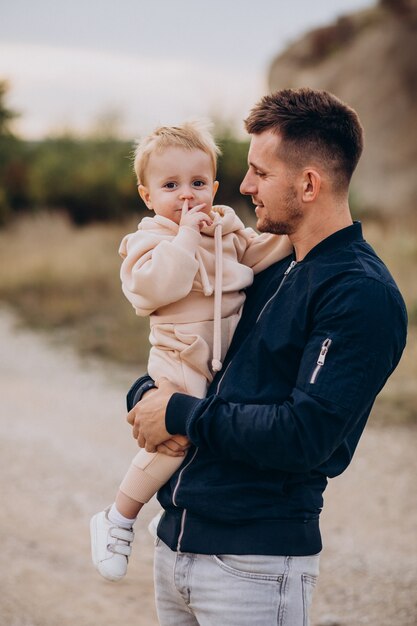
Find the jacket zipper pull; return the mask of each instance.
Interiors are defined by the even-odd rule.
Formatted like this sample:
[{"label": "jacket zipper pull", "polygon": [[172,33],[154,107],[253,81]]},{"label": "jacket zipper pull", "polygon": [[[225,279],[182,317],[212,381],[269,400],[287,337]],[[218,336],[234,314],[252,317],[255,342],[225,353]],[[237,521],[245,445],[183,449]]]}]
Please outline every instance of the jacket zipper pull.
[{"label": "jacket zipper pull", "polygon": [[328,350],[332,342],[330,338],[328,338],[323,342],[320,353],[317,363],[318,365],[323,366],[325,361],[326,356],[328,352]]},{"label": "jacket zipper pull", "polygon": [[293,260],[288,267],[284,273],[284,276],[286,276],[293,268],[297,263],[297,261]]},{"label": "jacket zipper pull", "polygon": [[310,384],[314,384],[316,380],[318,374],[322,366],[324,365],[327,354],[332,341],[330,338],[327,338],[322,344],[317,363],[310,380]]}]

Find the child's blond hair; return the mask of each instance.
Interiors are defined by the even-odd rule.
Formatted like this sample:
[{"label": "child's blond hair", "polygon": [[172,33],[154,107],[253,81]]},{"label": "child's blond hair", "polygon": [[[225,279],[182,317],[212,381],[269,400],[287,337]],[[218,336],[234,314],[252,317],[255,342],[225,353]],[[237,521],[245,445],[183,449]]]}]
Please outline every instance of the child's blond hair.
[{"label": "child's blond hair", "polygon": [[188,150],[199,149],[208,154],[211,160],[213,168],[213,174],[215,178],[217,167],[217,158],[221,153],[210,131],[210,124],[202,120],[186,122],[178,126],[162,126],[157,128],[150,134],[141,140],[136,146],[134,157],[134,168],[137,178],[138,184],[146,185],[146,170],[150,156],[152,152],[160,153],[165,149],[169,147],[178,147]]}]

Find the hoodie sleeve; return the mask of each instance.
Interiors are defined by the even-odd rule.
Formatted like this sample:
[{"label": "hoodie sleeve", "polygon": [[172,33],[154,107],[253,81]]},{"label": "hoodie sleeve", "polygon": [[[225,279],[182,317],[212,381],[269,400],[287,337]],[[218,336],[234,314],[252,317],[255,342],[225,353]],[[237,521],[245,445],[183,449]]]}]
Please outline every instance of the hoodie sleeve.
[{"label": "hoodie sleeve", "polygon": [[238,255],[240,251],[239,261],[243,264],[253,269],[255,274],[259,273],[274,263],[284,258],[293,252],[293,247],[286,235],[276,235],[265,233],[258,235],[252,228],[245,228],[237,233],[238,244],[237,245]]},{"label": "hoodie sleeve", "polygon": [[120,272],[123,292],[136,311],[139,316],[147,316],[159,308],[183,298],[191,291],[194,279],[199,266],[195,254],[201,238],[200,233],[188,227],[180,227],[177,235],[170,240],[166,239],[162,240],[157,234],[139,230],[134,233],[126,235],[120,244],[119,253],[123,260]]}]

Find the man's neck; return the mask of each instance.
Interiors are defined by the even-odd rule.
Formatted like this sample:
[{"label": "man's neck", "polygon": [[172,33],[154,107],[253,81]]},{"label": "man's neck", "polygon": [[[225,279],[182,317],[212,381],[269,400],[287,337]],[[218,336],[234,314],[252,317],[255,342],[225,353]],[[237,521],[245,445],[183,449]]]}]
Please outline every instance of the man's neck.
[{"label": "man's neck", "polygon": [[348,208],[339,212],[333,213],[329,216],[323,216],[318,220],[304,220],[296,232],[288,236],[294,247],[297,262],[302,261],[311,250],[322,241],[334,233],[353,224],[353,221]]}]

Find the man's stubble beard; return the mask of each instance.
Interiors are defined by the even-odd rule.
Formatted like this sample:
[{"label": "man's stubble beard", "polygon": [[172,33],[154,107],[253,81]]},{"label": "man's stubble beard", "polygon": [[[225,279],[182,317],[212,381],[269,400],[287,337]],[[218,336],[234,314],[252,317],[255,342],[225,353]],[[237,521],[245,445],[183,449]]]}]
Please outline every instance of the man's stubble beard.
[{"label": "man's stubble beard", "polygon": [[268,217],[264,218],[261,223],[257,224],[257,229],[261,232],[269,233],[277,235],[292,235],[297,229],[304,215],[302,209],[300,208],[295,189],[294,188],[290,188],[287,193],[284,203],[283,213],[285,214],[287,220],[276,221]]}]

